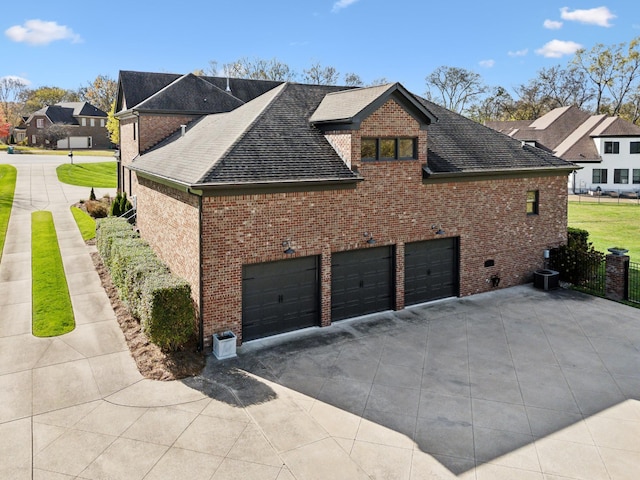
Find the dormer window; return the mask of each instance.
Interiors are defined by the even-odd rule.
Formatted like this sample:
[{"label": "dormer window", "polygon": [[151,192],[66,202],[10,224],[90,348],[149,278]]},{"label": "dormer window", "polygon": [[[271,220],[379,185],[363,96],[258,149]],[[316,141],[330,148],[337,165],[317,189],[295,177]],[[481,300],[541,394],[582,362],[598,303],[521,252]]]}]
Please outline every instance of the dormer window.
[{"label": "dormer window", "polygon": [[361,142],[361,159],[365,161],[386,160],[412,160],[417,158],[417,138],[363,138]]}]

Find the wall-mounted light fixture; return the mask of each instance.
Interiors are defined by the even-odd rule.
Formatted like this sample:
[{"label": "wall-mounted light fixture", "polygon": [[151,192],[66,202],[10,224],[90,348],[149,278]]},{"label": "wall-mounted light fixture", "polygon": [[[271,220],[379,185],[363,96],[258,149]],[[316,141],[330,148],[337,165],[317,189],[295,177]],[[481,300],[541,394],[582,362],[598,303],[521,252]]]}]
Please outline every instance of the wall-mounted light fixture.
[{"label": "wall-mounted light fixture", "polygon": [[291,241],[288,239],[282,242],[282,247],[285,247],[284,253],[288,255],[291,255],[295,253],[295,251],[291,246]]},{"label": "wall-mounted light fixture", "polygon": [[363,235],[365,238],[369,238],[366,241],[367,244],[372,245],[376,243],[376,241],[374,238],[372,233],[368,232],[364,232]]},{"label": "wall-mounted light fixture", "polygon": [[432,230],[436,230],[435,233],[437,235],[444,235],[447,233],[442,229],[441,224],[433,224],[431,227]]}]

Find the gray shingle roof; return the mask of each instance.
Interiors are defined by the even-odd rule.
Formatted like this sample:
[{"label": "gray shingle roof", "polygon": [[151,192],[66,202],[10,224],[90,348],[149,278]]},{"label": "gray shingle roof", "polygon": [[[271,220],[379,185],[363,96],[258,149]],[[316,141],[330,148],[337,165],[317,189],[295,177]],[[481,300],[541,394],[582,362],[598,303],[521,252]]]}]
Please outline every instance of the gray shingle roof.
[{"label": "gray shingle roof", "polygon": [[230,95],[216,86],[199,77],[192,74],[187,74],[177,79],[135,106],[136,110],[143,111],[150,111],[159,110],[186,113],[217,113],[230,111],[245,103],[237,98]]},{"label": "gray shingle roof", "polygon": [[[230,111],[229,106],[235,106],[250,101],[277,86],[283,82],[258,80],[201,76],[146,72],[126,71],[121,71],[119,75],[119,88],[116,101],[116,113],[137,108],[143,108],[150,110],[175,112],[178,107],[185,106],[194,107],[191,103],[195,102],[197,108],[192,112],[215,113],[225,111]],[[216,91],[216,95],[208,97],[208,105],[197,104],[194,99],[202,98],[202,94]],[[173,84],[175,88],[170,88],[171,94],[158,94]],[[229,81],[230,92],[225,91]],[[152,103],[145,102],[153,97]],[[174,94],[180,98],[174,99]]]},{"label": "gray shingle roof", "polygon": [[421,98],[425,106],[438,118],[438,122],[430,124],[427,128],[427,167],[429,173],[461,173],[526,170],[531,169],[545,169],[574,170],[575,166],[543,150],[526,145],[521,142]]},{"label": "gray shingle roof", "polygon": [[134,161],[132,168],[140,172],[145,172],[191,186],[203,185],[264,184],[279,182],[356,181],[359,177],[348,168],[320,131],[309,125],[308,118],[326,94],[336,88],[291,84],[282,84],[250,102],[228,113],[209,115],[190,125],[184,137],[177,133]]},{"label": "gray shingle roof", "polygon": [[343,90],[326,95],[308,120],[315,125],[328,124],[354,124],[357,128],[360,122],[376,109],[393,94],[408,107],[409,111],[417,117],[422,124],[426,125],[436,120],[429,112],[425,110],[423,105],[416,101],[415,97],[407,91],[398,82],[378,86]]},{"label": "gray shingle roof", "polygon": [[66,125],[79,125],[78,116],[95,117],[102,117],[106,118],[108,114],[87,102],[62,102],[54,105],[44,107],[32,114],[29,119],[37,115],[46,115],[52,123]]}]

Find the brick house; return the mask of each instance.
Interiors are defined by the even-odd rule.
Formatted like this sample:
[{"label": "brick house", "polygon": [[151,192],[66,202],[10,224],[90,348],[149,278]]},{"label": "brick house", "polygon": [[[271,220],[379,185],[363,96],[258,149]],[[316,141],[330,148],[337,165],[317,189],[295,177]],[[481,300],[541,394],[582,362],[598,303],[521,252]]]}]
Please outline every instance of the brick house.
[{"label": "brick house", "polygon": [[550,152],[559,157],[574,163],[580,167],[569,176],[568,183],[569,190],[575,193],[598,192],[614,192],[618,194],[632,193],[640,195],[640,127],[621,118],[602,114],[593,115],[574,106],[558,107],[534,121],[493,121],[485,123],[489,127],[532,145]]},{"label": "brick house", "polygon": [[326,326],[343,319],[453,296],[464,296],[532,281],[532,272],[543,266],[543,250],[566,243],[567,175],[575,166],[550,154],[510,138],[411,94],[400,83],[358,89],[232,79],[175,75],[121,71],[116,112],[121,121],[120,188],[136,196],[139,231],[175,273],[189,280],[199,312],[200,340],[207,347],[213,333],[231,330],[244,341],[311,326]]},{"label": "brick house", "polygon": [[[62,149],[108,149],[112,146],[106,126],[108,114],[87,102],[64,102],[53,105],[44,107],[30,115],[24,122],[25,137],[30,146],[43,146],[52,147],[51,143],[55,141],[55,148]],[[52,135],[56,140],[51,140],[51,126],[57,126],[58,130]]]}]

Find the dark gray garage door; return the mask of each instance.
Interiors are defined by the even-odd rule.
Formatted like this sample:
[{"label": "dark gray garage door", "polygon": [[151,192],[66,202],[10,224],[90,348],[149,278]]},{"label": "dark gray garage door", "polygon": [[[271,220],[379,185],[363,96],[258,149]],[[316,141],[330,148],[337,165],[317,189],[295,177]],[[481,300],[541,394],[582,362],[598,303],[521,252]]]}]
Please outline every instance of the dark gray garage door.
[{"label": "dark gray garage door", "polygon": [[394,247],[377,247],[365,249],[335,253],[332,256],[332,321],[392,309],[394,305]]},{"label": "dark gray garage door", "polygon": [[319,325],[319,302],[318,257],[312,256],[273,262],[243,266],[243,291],[242,295],[243,309],[243,341],[255,339],[311,326]]},{"label": "dark gray garage door", "polygon": [[406,243],[405,248],[405,304],[410,305],[458,295],[459,288],[458,259],[458,238],[446,238],[420,242]]}]

